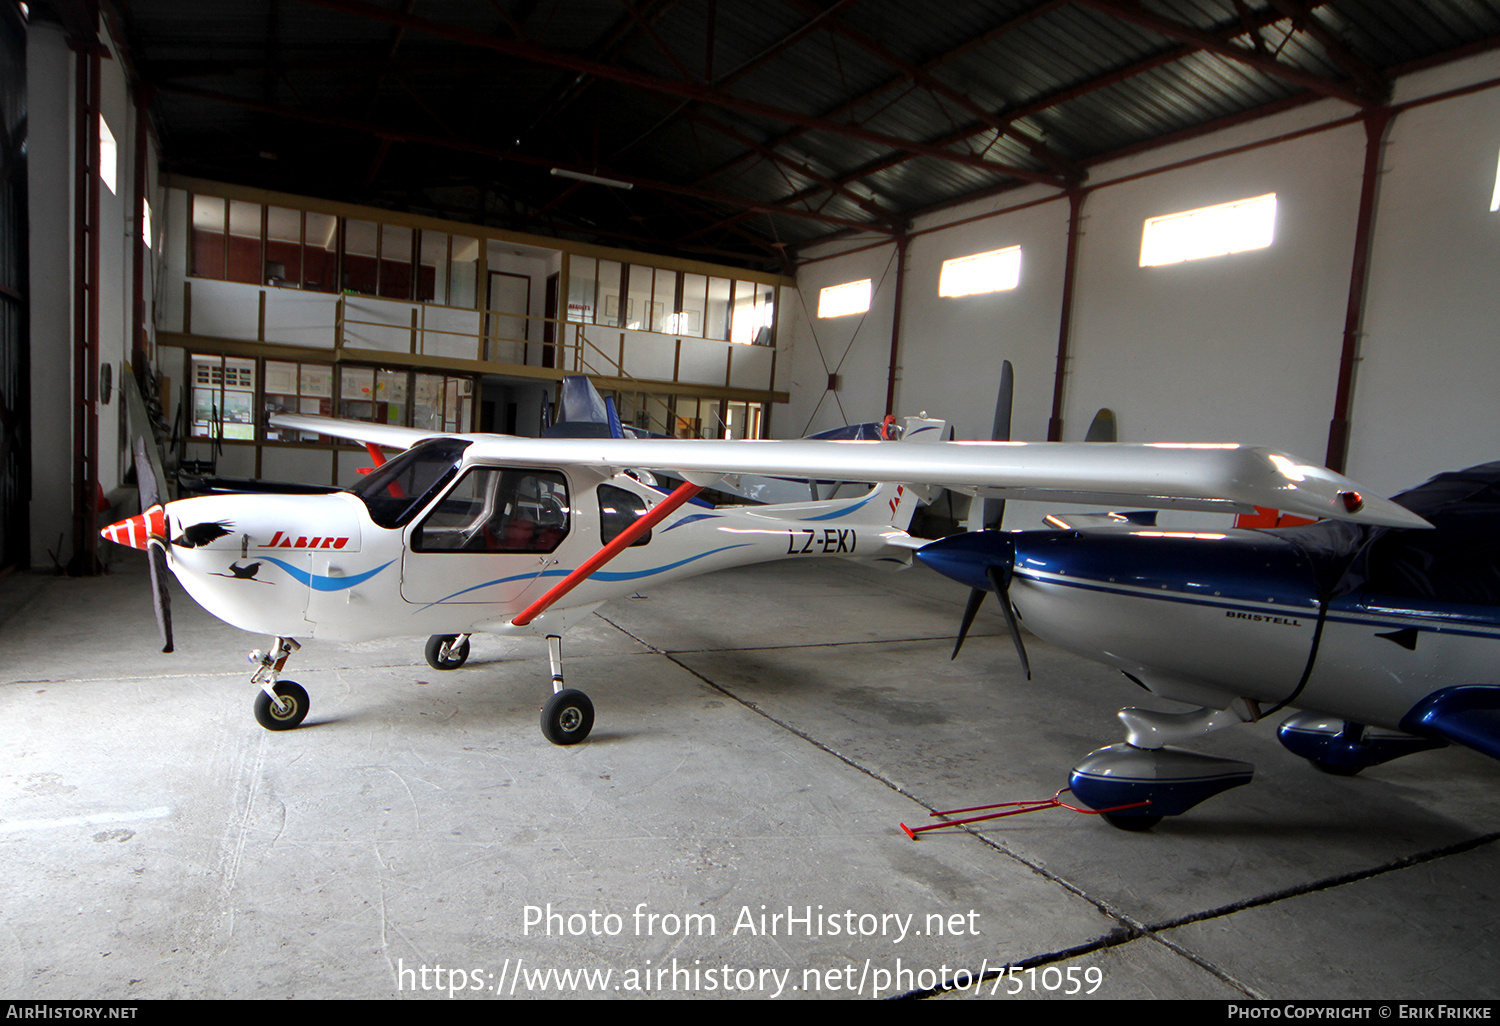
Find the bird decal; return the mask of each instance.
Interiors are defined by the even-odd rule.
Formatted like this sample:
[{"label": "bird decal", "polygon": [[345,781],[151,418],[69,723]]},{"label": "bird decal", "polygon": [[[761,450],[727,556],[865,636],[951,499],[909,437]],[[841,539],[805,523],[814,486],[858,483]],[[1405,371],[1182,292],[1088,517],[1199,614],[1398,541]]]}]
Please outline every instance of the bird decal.
[{"label": "bird decal", "polygon": [[232,523],[226,521],[198,523],[185,528],[179,536],[170,542],[174,545],[187,548],[194,548],[206,545],[231,533]]},{"label": "bird decal", "polygon": [[240,580],[250,580],[259,583],[271,584],[275,582],[259,581],[256,575],[262,564],[258,561],[242,567],[237,560],[227,568],[231,573],[215,573],[211,575]]}]

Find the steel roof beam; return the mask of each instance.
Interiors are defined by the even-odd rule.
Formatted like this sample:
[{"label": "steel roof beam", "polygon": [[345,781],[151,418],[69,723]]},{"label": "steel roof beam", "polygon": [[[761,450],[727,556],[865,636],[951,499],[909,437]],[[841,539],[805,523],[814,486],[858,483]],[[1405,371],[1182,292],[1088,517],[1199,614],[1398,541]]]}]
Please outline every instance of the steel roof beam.
[{"label": "steel roof beam", "polygon": [[[659,19],[675,4],[677,0],[660,0],[638,13],[632,9],[631,16],[623,17],[613,25],[602,40],[590,48],[591,59],[608,60],[613,58],[631,42],[642,26]],[[583,95],[596,79],[592,76],[580,75],[570,79],[554,90],[552,96],[538,105],[538,115],[526,129],[527,133],[534,132],[538,126],[556,118]],[[518,34],[518,39],[525,39]]]},{"label": "steel roof beam", "polygon": [[[987,43],[1073,2],[1073,0],[1048,0],[1034,8],[1008,20],[966,41],[959,46],[921,65],[924,71],[930,72]],[[861,105],[908,81],[907,75],[898,75],[872,88],[861,95],[824,113],[825,118],[839,117],[849,113]],[[748,154],[724,164],[697,180],[694,184],[699,184],[728,171],[748,158]],[[799,127],[785,133],[769,143],[772,147],[781,145],[806,133],[806,129]],[[831,15],[843,5],[839,4],[826,12]]]},{"label": "steel roof beam", "polygon": [[[1080,181],[1085,173],[1082,168],[1058,154],[1040,142],[1015,129],[1011,120],[1002,118],[975,102],[966,94],[940,81],[926,69],[899,56],[877,41],[838,18],[828,18],[829,28],[932,93],[945,98],[1004,136],[1008,136],[1019,142],[1057,174],[1069,181]],[[820,9],[809,0],[782,0],[786,4],[805,13],[817,13]]]},{"label": "steel roof beam", "polygon": [[[902,227],[903,221],[895,212],[850,190],[847,183],[839,183],[820,173],[805,163],[775,151],[766,144],[752,139],[740,132],[698,111],[691,111],[687,114],[696,122],[723,134],[734,141],[758,153],[767,161],[775,163],[817,183],[827,190],[844,196],[876,218],[884,222],[894,230]],[[793,192],[800,196],[801,192]]]},{"label": "steel roof beam", "polygon": [[[160,90],[227,104],[287,118],[363,133],[378,139],[449,150],[547,169],[561,167],[581,173],[594,173],[593,169],[568,165],[553,158],[486,146],[461,139],[435,136],[399,130],[364,121],[291,108],[227,94],[186,86],[163,83],[158,86]],[[637,188],[688,197],[708,203],[757,212],[793,216],[838,226],[866,230],[886,230],[884,225],[835,217],[799,208],[729,196],[692,187],[634,176],[610,170],[610,175]]]},{"label": "steel roof beam", "polygon": [[1186,43],[1195,48],[1241,64],[1328,97],[1339,99],[1361,108],[1378,104],[1379,98],[1368,95],[1344,82],[1324,78],[1228,42],[1215,34],[1159,15],[1145,8],[1139,0],[1075,0],[1079,4]]},{"label": "steel roof beam", "polygon": [[[1034,116],[1054,106],[1116,84],[1181,59],[1198,49],[1188,44],[1179,44],[1161,53],[1103,76],[1096,77],[1047,95],[1004,112],[1002,116],[1012,121]],[[897,155],[869,162],[834,179],[838,184],[847,184],[904,163],[909,157]],[[1227,29],[1221,34],[1221,38],[1230,39],[1253,28],[1263,27],[1281,20],[1285,17],[1275,10],[1265,9],[1250,24]],[[976,124],[937,141],[939,145],[953,144],[988,130],[990,125]],[[797,201],[811,192],[806,191],[786,197],[784,201]],[[1090,166],[1100,161],[1091,158],[1085,164]],[[982,190],[984,195],[994,194],[995,189]]]},{"label": "steel roof beam", "polygon": [[1269,0],[1270,4],[1292,20],[1293,28],[1305,31],[1350,78],[1355,81],[1364,93],[1381,101],[1389,100],[1392,84],[1380,71],[1356,56],[1342,40],[1318,18],[1312,8],[1322,5],[1304,0]]},{"label": "steel roof beam", "polygon": [[358,0],[301,0],[306,3],[355,16],[400,25],[455,42],[486,49],[540,65],[560,67],[629,85],[645,91],[690,99],[752,115],[856,139],[896,150],[901,150],[1058,187],[1067,184],[1059,177],[947,150],[926,143],[901,138],[739,97],[705,84],[676,81],[529,44],[477,33],[430,19],[407,15]]}]

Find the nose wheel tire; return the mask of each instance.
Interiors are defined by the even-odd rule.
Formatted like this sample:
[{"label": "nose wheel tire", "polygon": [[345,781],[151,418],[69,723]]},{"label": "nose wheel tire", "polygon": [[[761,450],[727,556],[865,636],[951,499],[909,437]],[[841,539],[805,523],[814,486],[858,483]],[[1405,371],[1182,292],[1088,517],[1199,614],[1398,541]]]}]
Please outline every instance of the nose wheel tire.
[{"label": "nose wheel tire", "polygon": [[541,709],[541,726],[544,736],[553,743],[559,745],[572,745],[583,741],[590,733],[594,720],[594,711],[591,701],[584,693],[575,689],[566,689],[551,696]]},{"label": "nose wheel tire", "polygon": [[289,681],[281,681],[273,688],[281,700],[280,709],[273,703],[269,695],[262,691],[257,694],[254,705],[254,714],[257,722],[268,730],[279,731],[293,729],[303,722],[309,710],[309,701],[307,693],[299,684]]},{"label": "nose wheel tire", "polygon": [[1340,765],[1313,759],[1308,759],[1309,763],[1316,769],[1329,775],[1350,777],[1358,775],[1365,767],[1358,765]]},{"label": "nose wheel tire", "polygon": [[1133,815],[1129,813],[1102,813],[1102,818],[1111,825],[1122,830],[1134,832],[1141,832],[1151,829],[1164,818],[1160,815]]},{"label": "nose wheel tire", "polygon": [[454,670],[465,664],[470,651],[470,640],[466,638],[454,645],[459,636],[455,635],[433,635],[428,639],[425,649],[425,657],[430,666],[438,670]]}]

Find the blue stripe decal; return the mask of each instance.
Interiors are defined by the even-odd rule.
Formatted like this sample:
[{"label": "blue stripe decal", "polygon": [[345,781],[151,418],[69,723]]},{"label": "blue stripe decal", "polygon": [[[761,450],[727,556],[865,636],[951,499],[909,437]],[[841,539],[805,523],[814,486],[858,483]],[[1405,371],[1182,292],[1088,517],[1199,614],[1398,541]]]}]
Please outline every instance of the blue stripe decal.
[{"label": "blue stripe decal", "polygon": [[[619,571],[615,572],[597,571],[587,579],[605,582],[620,582],[640,579],[662,573],[718,553],[745,546],[750,543],[742,543],[718,548],[665,565],[640,571]],[[424,605],[417,612],[449,601],[459,596],[488,587],[524,579],[558,577],[564,577],[574,571],[567,569],[556,568],[536,573],[530,573],[497,579],[472,586]]]},{"label": "blue stripe decal", "polygon": [[[1205,606],[1218,609],[1266,614],[1266,605],[1286,609],[1283,615],[1306,617],[1316,620],[1317,606],[1305,607],[1279,601],[1256,606],[1209,600],[1170,592],[1161,593],[1131,591],[1090,582],[1035,578],[1017,566],[1016,574],[1038,585],[1053,585],[1146,600]],[[1415,626],[1412,621],[1422,621],[1418,629],[1424,632],[1500,640],[1495,631],[1499,624],[1488,630],[1463,629],[1431,622],[1431,617],[1415,612],[1407,619],[1374,619],[1381,614],[1352,615],[1350,610],[1330,609],[1326,622],[1381,629],[1402,629]]]},{"label": "blue stripe decal", "polygon": [[1026,572],[1024,568],[1015,567],[1016,575],[1038,585],[1051,585],[1105,593],[1124,597],[1210,607],[1221,609],[1265,614],[1267,605],[1287,610],[1284,615],[1317,618],[1317,605],[1313,603],[1303,606],[1287,602],[1272,602],[1259,605],[1246,605],[1189,596],[1183,593],[1130,591],[1093,582],[1040,579]]},{"label": "blue stripe decal", "polygon": [[562,577],[568,572],[560,569],[554,569],[537,572],[531,572],[493,580],[481,583],[461,590],[422,606],[417,612],[427,609],[434,605],[441,604],[462,595],[493,586],[524,579],[528,580],[544,577]]},{"label": "blue stripe decal", "polygon": [[843,509],[817,516],[807,517],[806,521],[821,521],[841,518],[858,510],[870,502],[875,498],[875,493],[872,494],[859,502]]},{"label": "blue stripe decal", "polygon": [[673,563],[651,569],[639,571],[619,571],[615,572],[597,571],[588,579],[608,582],[617,582],[635,580],[656,575],[721,552],[745,546],[750,543],[740,543],[733,545],[725,546],[683,559]]},{"label": "blue stripe decal", "polygon": [[311,574],[275,557],[261,557],[281,567],[290,576],[300,583],[316,591],[330,592],[353,587],[370,579],[392,564],[395,560],[390,561],[376,568],[364,573],[352,576],[331,577]]},{"label": "blue stripe decal", "polygon": [[696,514],[684,517],[675,522],[667,527],[662,529],[661,533],[692,523],[704,520],[716,519],[721,516],[715,513],[713,514]]}]

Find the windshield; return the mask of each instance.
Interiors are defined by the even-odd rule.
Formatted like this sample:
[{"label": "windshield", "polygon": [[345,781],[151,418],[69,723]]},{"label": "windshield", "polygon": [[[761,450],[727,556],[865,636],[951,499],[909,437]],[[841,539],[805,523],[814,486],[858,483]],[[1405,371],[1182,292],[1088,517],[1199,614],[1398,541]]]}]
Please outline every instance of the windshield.
[{"label": "windshield", "polygon": [[364,502],[374,523],[385,528],[398,528],[407,523],[456,472],[458,461],[471,442],[452,438],[440,438],[422,442],[377,468],[349,490]]}]

